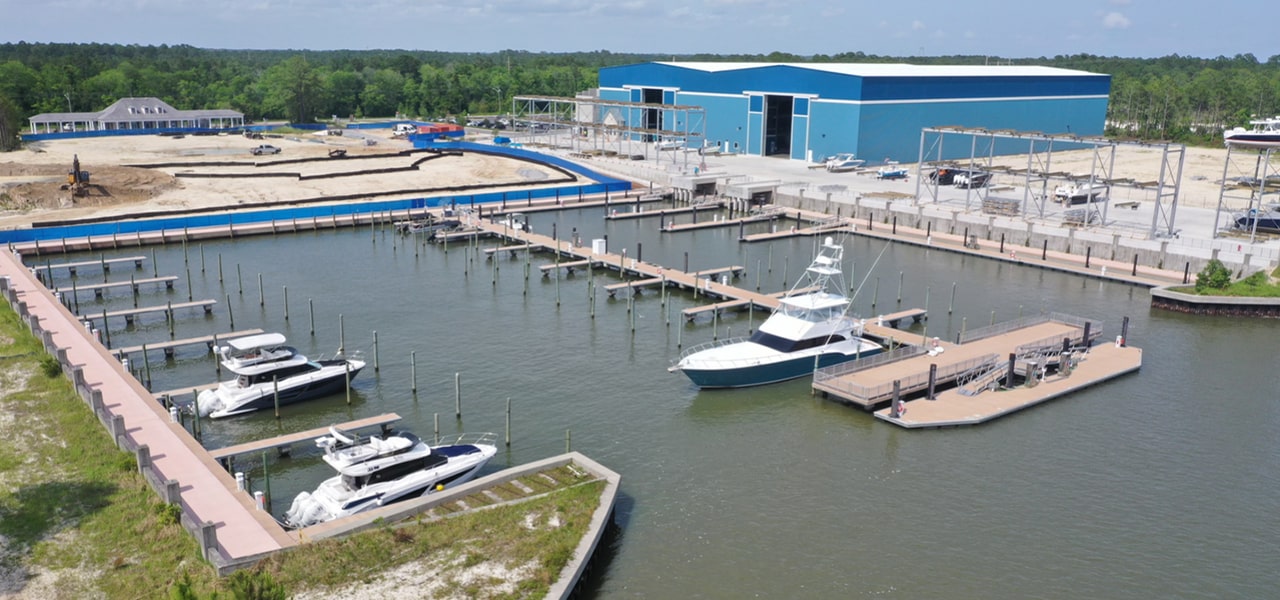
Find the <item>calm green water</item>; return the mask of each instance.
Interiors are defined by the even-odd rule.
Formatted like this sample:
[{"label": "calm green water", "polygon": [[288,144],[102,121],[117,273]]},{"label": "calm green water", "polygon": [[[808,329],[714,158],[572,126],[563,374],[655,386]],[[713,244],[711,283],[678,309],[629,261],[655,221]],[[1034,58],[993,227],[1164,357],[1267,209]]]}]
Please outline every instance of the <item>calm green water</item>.
[{"label": "calm green water", "polygon": [[[684,326],[678,310],[698,303],[690,294],[675,295],[666,309],[656,292],[639,297],[633,335],[625,298],[610,301],[601,289],[590,319],[586,272],[560,279],[558,308],[555,279],[541,279],[537,266],[550,258],[535,255],[526,289],[523,259],[500,258],[496,286],[490,261],[468,259],[462,245],[421,247],[366,229],[206,242],[203,274],[198,245],[187,248],[194,297],[220,300],[213,317],[192,311],[178,317],[177,338],[230,330],[225,299],[229,293],[236,327],[278,330],[308,355],[331,354],[339,345],[338,314],[344,317],[347,350],[363,349],[372,362],[372,330],[378,330],[380,371],[358,376],[351,406],[340,396],[286,408],[280,422],[266,413],[207,424],[206,445],[213,447],[389,411],[405,416],[402,426],[429,437],[438,412],[442,431],[503,431],[506,400],[513,402],[513,442],[488,467],[493,470],[563,452],[567,429],[574,447],[623,474],[616,520],[620,526],[588,582],[592,597],[853,597],[1038,598],[1271,597],[1280,586],[1280,443],[1275,322],[1194,318],[1151,310],[1145,290],[901,246],[888,248],[856,301],[862,316],[929,304],[928,336],[952,337],[960,330],[1047,309],[1105,320],[1105,336],[1117,335],[1121,316],[1131,316],[1130,342],[1146,351],[1141,372],[982,427],[939,431],[902,431],[866,414],[810,395],[807,381],[736,391],[695,391],[682,376],[664,371],[683,345],[710,340],[712,323]],[[534,230],[567,237],[575,226],[585,240],[608,234],[611,247],[680,269],[688,251],[692,270],[739,264],[749,268],[739,285],[775,292],[792,283],[812,255],[813,239],[739,246],[736,228],[675,235],[657,234],[655,221],[605,222],[599,210],[532,216]],[[277,514],[298,493],[329,475],[313,450],[270,464]],[[157,391],[213,381],[213,363],[199,348],[151,365]],[[183,248],[173,244],[156,249],[160,272],[184,277],[174,292],[144,291],[141,305],[186,300]],[[163,316],[150,316],[134,328],[112,332],[116,346],[169,338]],[[856,284],[863,279],[883,245],[857,237],[847,242]],[[81,312],[133,305],[126,292],[111,292],[103,303],[82,298]],[[747,313],[718,322],[719,335],[746,333]],[[464,418],[454,420],[453,373],[461,373]],[[419,393],[410,393],[410,352],[416,350]],[[308,334],[307,298],[315,302],[316,334]],[[263,275],[265,306],[259,306],[257,274]],[[958,283],[953,314],[947,315],[953,281]],[[284,320],[284,285],[288,286],[290,320]],[[615,275],[597,275],[598,286],[617,281]],[[222,255],[224,282],[218,283],[217,255]],[[91,268],[80,279],[101,279]]]}]

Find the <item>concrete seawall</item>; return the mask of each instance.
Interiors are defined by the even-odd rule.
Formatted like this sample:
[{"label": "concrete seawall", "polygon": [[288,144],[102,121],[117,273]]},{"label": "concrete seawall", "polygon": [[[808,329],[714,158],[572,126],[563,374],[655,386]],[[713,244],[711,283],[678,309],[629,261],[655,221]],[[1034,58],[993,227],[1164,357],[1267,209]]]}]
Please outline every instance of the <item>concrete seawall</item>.
[{"label": "concrete seawall", "polygon": [[1177,292],[1165,286],[1151,289],[1152,307],[1189,314],[1213,316],[1238,316],[1268,318],[1280,318],[1280,298],[1213,296],[1206,296]]}]

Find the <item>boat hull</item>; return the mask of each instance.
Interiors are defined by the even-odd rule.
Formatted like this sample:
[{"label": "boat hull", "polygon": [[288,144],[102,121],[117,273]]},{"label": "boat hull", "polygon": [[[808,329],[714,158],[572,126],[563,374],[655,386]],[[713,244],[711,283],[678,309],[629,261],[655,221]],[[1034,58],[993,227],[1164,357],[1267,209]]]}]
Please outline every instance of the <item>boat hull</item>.
[{"label": "boat hull", "polygon": [[[324,378],[313,378],[298,385],[283,384],[279,390],[279,405],[283,406],[336,394],[345,390],[347,386],[348,372],[341,371]],[[273,409],[276,405],[275,389],[268,386],[251,399],[237,398],[234,404],[208,414],[213,418],[221,418],[268,409]],[[363,367],[350,369],[349,379],[353,381]]]},{"label": "boat hull", "polygon": [[[777,383],[811,375],[814,370],[814,355],[807,355],[761,364],[739,367],[719,369],[702,369],[691,367],[684,367],[680,369],[697,387],[711,389],[749,387]],[[819,355],[818,368],[839,364],[877,354],[882,350],[878,348],[855,354],[846,354],[838,352],[830,352]]]}]

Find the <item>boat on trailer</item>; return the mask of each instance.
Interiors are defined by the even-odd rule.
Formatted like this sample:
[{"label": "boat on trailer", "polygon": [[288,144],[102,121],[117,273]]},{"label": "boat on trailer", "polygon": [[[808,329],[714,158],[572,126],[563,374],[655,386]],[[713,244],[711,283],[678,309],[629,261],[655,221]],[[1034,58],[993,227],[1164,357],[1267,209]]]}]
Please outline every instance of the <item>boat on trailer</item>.
[{"label": "boat on trailer", "polygon": [[753,386],[779,382],[810,375],[815,369],[877,354],[883,350],[880,345],[862,337],[862,323],[847,313],[852,300],[844,295],[845,285],[841,265],[844,246],[827,237],[801,280],[779,302],[779,306],[751,337],[712,342],[691,348],[668,370],[683,372],[697,386],[703,388],[729,388]]}]

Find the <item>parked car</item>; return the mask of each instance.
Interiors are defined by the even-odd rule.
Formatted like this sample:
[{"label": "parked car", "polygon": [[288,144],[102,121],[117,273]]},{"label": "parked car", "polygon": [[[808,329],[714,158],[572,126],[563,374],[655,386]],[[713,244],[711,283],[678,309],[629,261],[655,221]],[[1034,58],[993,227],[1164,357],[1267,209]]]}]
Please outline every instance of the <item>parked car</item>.
[{"label": "parked car", "polygon": [[251,154],[256,155],[262,155],[279,154],[282,150],[278,147],[268,144],[263,144],[251,149]]}]

